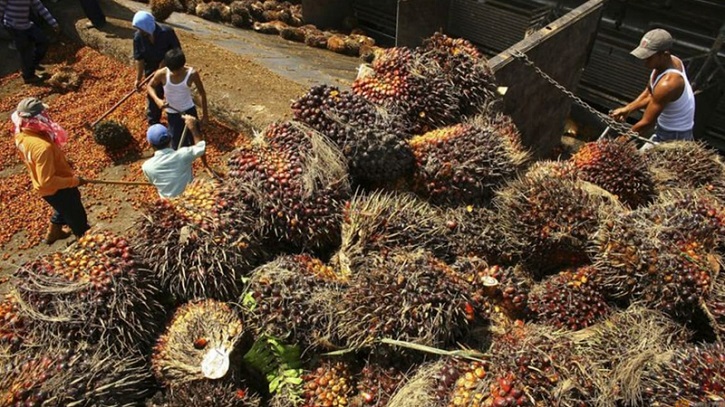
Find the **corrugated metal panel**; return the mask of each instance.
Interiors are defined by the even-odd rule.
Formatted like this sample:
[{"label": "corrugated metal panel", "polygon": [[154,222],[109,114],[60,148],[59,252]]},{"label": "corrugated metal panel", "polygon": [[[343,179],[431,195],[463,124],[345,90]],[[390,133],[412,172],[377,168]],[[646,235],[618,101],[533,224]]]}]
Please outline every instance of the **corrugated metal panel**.
[{"label": "corrugated metal panel", "polygon": [[395,44],[396,31],[397,25],[397,0],[353,0],[352,5],[354,14],[358,21],[359,26],[363,29],[380,44],[391,46]]},{"label": "corrugated metal panel", "polygon": [[544,20],[550,9],[546,7],[542,7],[530,2],[512,1],[501,2],[497,1],[452,0],[449,17],[447,32],[452,35],[465,38],[482,47],[491,54],[499,53],[524,38],[528,29],[536,26]]}]

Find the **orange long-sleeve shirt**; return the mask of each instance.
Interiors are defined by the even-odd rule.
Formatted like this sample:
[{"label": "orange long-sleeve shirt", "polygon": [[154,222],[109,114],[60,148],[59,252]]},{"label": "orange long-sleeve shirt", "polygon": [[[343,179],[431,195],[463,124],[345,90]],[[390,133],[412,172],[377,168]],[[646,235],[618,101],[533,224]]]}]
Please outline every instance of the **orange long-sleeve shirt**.
[{"label": "orange long-sleeve shirt", "polygon": [[51,196],[61,189],[79,186],[79,179],[75,176],[62,151],[50,138],[44,135],[25,130],[15,135],[15,142],[19,152],[29,171],[34,189],[42,196]]}]

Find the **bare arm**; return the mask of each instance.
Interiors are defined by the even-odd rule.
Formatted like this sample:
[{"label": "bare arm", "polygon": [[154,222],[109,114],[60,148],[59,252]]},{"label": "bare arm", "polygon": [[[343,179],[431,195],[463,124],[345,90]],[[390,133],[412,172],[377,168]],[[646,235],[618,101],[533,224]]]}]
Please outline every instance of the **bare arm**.
[{"label": "bare arm", "polygon": [[651,92],[647,86],[642,93],[635,99],[631,102],[625,106],[614,110],[610,115],[612,117],[616,120],[620,121],[624,121],[631,113],[637,110],[647,107],[651,100]]},{"label": "bare arm", "polygon": [[677,99],[681,95],[684,90],[684,80],[680,75],[670,74],[662,78],[655,88],[641,120],[636,123],[632,128],[632,130],[641,134],[650,129],[656,124],[657,119],[664,109],[667,104]]},{"label": "bare arm", "polygon": [[153,75],[151,80],[148,84],[146,88],[148,94],[159,108],[163,108],[166,104],[164,100],[159,97],[157,93],[155,88],[160,85],[164,85],[165,74],[164,69],[158,69]]},{"label": "bare arm", "polygon": [[144,61],[142,60],[136,60],[136,69],[137,73],[136,78],[134,85],[136,89],[140,90],[140,86],[144,78]]},{"label": "bare arm", "polygon": [[207,96],[199,73],[195,71],[191,77],[191,81],[196,87],[198,91],[201,98],[202,110],[201,121],[204,125],[208,124],[208,109]]}]

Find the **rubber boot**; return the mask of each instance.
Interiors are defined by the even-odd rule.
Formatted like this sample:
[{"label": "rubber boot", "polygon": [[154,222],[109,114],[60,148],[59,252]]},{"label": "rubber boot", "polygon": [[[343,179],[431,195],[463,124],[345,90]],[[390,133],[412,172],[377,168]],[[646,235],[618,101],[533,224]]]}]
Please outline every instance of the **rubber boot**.
[{"label": "rubber boot", "polygon": [[64,239],[68,238],[71,234],[71,232],[67,232],[63,230],[62,225],[55,224],[51,223],[46,236],[45,243],[49,245],[53,244],[55,241]]}]

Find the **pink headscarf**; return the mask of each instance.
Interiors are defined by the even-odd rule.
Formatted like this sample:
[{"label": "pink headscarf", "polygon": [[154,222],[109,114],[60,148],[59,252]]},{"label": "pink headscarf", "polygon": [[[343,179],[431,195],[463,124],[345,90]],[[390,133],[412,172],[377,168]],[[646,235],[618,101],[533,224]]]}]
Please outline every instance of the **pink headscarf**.
[{"label": "pink headscarf", "polygon": [[11,116],[11,120],[15,126],[15,134],[19,133],[25,130],[29,130],[33,132],[44,134],[50,137],[53,142],[60,147],[61,147],[67,142],[68,138],[67,132],[58,124],[51,119],[46,110],[32,117],[21,117],[16,110]]}]

